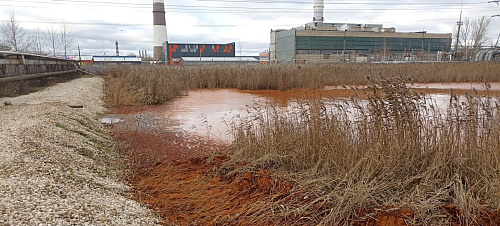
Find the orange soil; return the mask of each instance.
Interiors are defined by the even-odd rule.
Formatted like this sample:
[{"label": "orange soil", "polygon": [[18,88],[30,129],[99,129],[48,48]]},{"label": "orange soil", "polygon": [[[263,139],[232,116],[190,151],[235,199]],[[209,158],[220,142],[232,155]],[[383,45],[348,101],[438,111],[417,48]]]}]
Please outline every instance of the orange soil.
[{"label": "orange soil", "polygon": [[136,198],[140,201],[148,204],[160,214],[164,219],[175,224],[186,225],[244,224],[253,224],[266,225],[273,224],[286,219],[274,219],[270,218],[263,221],[253,221],[253,209],[259,210],[255,207],[272,206],[270,196],[288,193],[292,187],[290,183],[278,182],[271,178],[268,172],[248,173],[229,178],[207,176],[207,172],[216,165],[203,163],[202,159],[191,159],[193,160],[166,165],[162,164],[146,169],[135,175],[131,183],[137,189]]},{"label": "orange soil", "polygon": [[[251,172],[222,175],[215,175],[216,170],[226,160],[221,157],[207,162],[207,158],[216,148],[224,148],[213,142],[185,133],[162,131],[135,130],[119,131],[120,126],[112,127],[115,136],[127,145],[134,153],[127,153],[133,162],[129,181],[135,190],[134,197],[139,201],[147,204],[165,219],[165,224],[186,225],[314,225],[318,224],[328,211],[328,206],[318,206],[316,215],[305,215],[299,213],[279,214],[286,207],[292,210],[309,203],[313,202],[312,194],[308,196],[293,184],[277,178],[267,171]],[[384,210],[377,210],[371,209],[358,211],[359,219],[351,219],[349,224],[363,226],[386,225],[406,225],[407,221],[414,218],[412,211],[407,209],[388,208]],[[478,221],[470,225],[500,225],[500,213],[486,212],[481,212]],[[455,205],[446,205],[441,208],[448,216],[451,225],[459,225],[464,223],[460,217],[461,213]]]},{"label": "orange soil", "polygon": [[[220,176],[213,176],[213,171],[222,162],[221,159],[209,164],[203,159],[198,158],[187,161],[178,161],[168,164],[159,164],[136,173],[130,182],[137,191],[134,195],[136,199],[149,205],[167,221],[177,225],[305,225],[317,225],[322,216],[298,215],[282,216],[276,211],[277,216],[272,214],[273,209],[279,210],[279,205],[273,203],[278,200],[285,201],[287,206],[296,208],[314,200],[295,190],[294,185],[274,177],[268,171],[261,171],[254,173],[249,172],[228,177]],[[380,225],[406,225],[405,220],[413,219],[413,213],[409,209],[401,210],[397,209],[377,210],[372,209],[358,213],[364,218],[352,220],[349,225],[369,226]],[[325,209],[318,208],[318,212]]]}]

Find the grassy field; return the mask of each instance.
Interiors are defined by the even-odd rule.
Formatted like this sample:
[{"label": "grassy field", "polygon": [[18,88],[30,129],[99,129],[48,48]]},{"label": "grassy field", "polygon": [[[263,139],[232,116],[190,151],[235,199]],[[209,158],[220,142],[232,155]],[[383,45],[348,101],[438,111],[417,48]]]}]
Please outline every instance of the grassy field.
[{"label": "grassy field", "polygon": [[406,82],[500,82],[500,64],[496,63],[458,64],[415,64],[393,65],[352,64],[338,65],[270,65],[248,66],[174,67],[154,67],[118,69],[111,72],[111,77],[106,90],[108,103],[112,105],[159,104],[170,100],[190,89],[212,88],[265,89],[317,88],[329,85],[368,85],[366,92],[368,98],[361,100],[354,97],[349,101],[339,101],[327,99],[300,101],[293,110],[285,112],[271,105],[254,106],[249,117],[240,119],[232,124],[234,139],[230,149],[224,153],[230,159],[216,171],[220,174],[226,175],[267,170],[298,185],[297,193],[306,191],[311,201],[304,205],[296,206],[287,206],[290,200],[286,197],[273,199],[273,210],[268,204],[252,208],[252,221],[259,222],[275,217],[278,212],[284,216],[306,216],[316,223],[326,225],[339,225],[360,217],[364,209],[391,208],[411,210],[413,216],[406,219],[407,223],[424,225],[435,224],[446,224],[449,210],[455,211],[456,221],[464,225],[495,224],[483,217],[497,218],[500,202],[500,102],[497,98],[470,94],[461,97],[451,94],[448,109],[440,108],[428,97],[406,87]]}]

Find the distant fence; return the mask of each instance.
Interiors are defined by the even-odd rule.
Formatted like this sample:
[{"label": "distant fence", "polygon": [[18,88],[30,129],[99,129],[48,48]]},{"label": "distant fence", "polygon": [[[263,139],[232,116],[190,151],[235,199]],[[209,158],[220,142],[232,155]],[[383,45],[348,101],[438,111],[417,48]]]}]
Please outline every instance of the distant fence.
[{"label": "distant fence", "polygon": [[80,67],[81,69],[94,74],[101,75],[107,75],[108,71],[109,70],[114,68],[123,67],[120,65],[81,65]]},{"label": "distant fence", "polygon": [[43,56],[32,54],[12,52],[0,51],[0,82],[10,82],[29,79],[73,73],[79,70],[74,61]]}]

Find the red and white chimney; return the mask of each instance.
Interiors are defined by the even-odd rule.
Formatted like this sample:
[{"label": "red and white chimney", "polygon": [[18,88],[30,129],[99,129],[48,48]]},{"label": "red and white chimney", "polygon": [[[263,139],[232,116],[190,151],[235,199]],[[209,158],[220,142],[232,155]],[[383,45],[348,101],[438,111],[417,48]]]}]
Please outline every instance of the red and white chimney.
[{"label": "red and white chimney", "polygon": [[116,41],[116,56],[119,56],[119,50],[118,41]]}]

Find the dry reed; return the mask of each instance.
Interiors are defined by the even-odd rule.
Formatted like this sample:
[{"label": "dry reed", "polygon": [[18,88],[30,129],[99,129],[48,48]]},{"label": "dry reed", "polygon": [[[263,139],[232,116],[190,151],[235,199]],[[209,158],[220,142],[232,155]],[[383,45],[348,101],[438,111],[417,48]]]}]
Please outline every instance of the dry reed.
[{"label": "dry reed", "polygon": [[[468,94],[463,97],[453,95],[446,111],[441,110],[426,96],[406,88],[406,82],[499,82],[500,63],[441,63],[430,64],[375,65],[369,64],[316,65],[265,65],[182,67],[134,67],[115,69],[110,72],[112,80],[107,86],[107,102],[113,105],[144,104],[157,104],[171,100],[187,90],[213,88],[264,89],[318,88],[328,85],[365,85],[377,80],[382,82],[369,85],[368,100],[353,98],[349,101],[322,99],[298,102],[294,110],[286,111],[270,106],[255,106],[253,116],[232,125],[235,139],[230,153],[231,159],[220,172],[227,173],[236,169],[255,171],[269,169],[311,191],[316,200],[305,206],[291,207],[283,200],[276,200],[275,205],[252,209],[255,222],[281,214],[288,216],[308,216],[319,224],[332,225],[347,223],[350,219],[363,218],[361,209],[394,206],[413,209],[416,219],[408,219],[408,223],[431,224],[444,224],[442,204],[453,203],[461,210],[460,223],[469,225],[478,222],[477,216],[481,210],[500,207],[500,119],[498,101],[487,97],[481,98]],[[379,80],[383,77],[392,79]],[[276,209],[283,210],[277,214]]]},{"label": "dry reed", "polygon": [[[465,225],[478,224],[479,211],[494,210],[500,205],[500,172],[498,168],[500,161],[500,101],[487,97],[476,97],[470,94],[463,97],[452,96],[447,110],[442,110],[424,95],[407,88],[403,80],[391,80],[369,85],[368,100],[353,98],[349,101],[340,101],[327,98],[300,102],[293,109],[286,112],[268,105],[255,106],[252,114],[233,125],[234,139],[230,160],[221,171],[225,173],[232,170],[255,171],[266,169],[277,173],[281,176],[295,182],[316,196],[316,200],[308,205],[290,210],[286,214],[296,214],[318,218],[318,223],[325,225],[336,225],[365,217],[359,213],[364,209],[392,206],[412,209],[415,213],[415,219],[408,219],[423,225],[444,223],[442,206],[451,203],[460,208],[460,223]],[[255,219],[271,217],[269,208],[263,205],[261,211],[255,213]]]},{"label": "dry reed", "polygon": [[375,79],[396,77],[411,82],[500,82],[500,64],[496,63],[436,63],[432,64],[364,64],[302,65],[222,65],[191,67],[169,67],[165,66],[147,67],[127,67],[111,69],[108,75],[116,81],[108,83],[106,91],[108,103],[115,106],[137,104],[158,104],[171,100],[185,91],[193,89],[232,88],[247,90],[287,90],[295,88],[315,89],[330,85],[364,85]]}]

